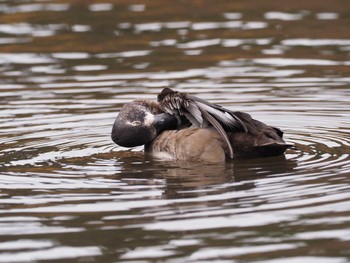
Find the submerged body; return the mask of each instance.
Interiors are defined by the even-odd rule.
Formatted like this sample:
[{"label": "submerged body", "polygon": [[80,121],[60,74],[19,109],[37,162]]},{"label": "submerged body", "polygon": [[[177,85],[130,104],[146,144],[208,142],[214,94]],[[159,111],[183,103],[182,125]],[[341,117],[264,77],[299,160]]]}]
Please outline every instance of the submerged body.
[{"label": "submerged body", "polygon": [[[190,109],[185,107],[172,98],[179,95],[183,97],[183,93],[176,93],[170,100],[176,104],[170,104],[162,97],[158,103],[145,100],[137,100],[123,106],[114,124],[112,131],[112,139],[116,144],[127,147],[145,145],[145,152],[157,158],[195,162],[224,162],[229,159],[266,157],[280,155],[291,146],[283,140],[283,132],[279,129],[265,124],[252,118],[249,114],[241,112],[234,112],[192,96],[182,98],[190,99],[193,104]],[[195,109],[199,104],[198,111]]]}]

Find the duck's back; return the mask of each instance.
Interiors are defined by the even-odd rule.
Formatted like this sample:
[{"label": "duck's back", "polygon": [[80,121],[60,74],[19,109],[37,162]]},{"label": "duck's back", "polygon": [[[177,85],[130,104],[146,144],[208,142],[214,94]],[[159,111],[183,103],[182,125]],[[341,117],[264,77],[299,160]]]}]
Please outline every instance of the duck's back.
[{"label": "duck's back", "polygon": [[278,128],[271,126],[259,121],[252,118],[249,114],[241,112],[235,112],[241,119],[245,124],[248,130],[248,132],[244,134],[238,133],[233,133],[229,136],[235,151],[237,153],[236,157],[239,158],[266,157],[279,155],[283,154],[286,150],[292,146],[291,144],[287,144],[283,139],[283,132]]},{"label": "duck's back", "polygon": [[[153,156],[163,159],[170,159],[187,161],[216,162],[224,162],[229,156],[229,151],[227,146],[218,132],[213,128],[185,128],[187,129],[165,131],[161,134],[150,144],[145,146],[145,150]],[[257,120],[251,118],[249,114],[241,112],[234,112],[244,123],[249,131],[245,132],[228,132],[227,134],[234,153],[233,159],[242,158],[253,158],[274,156],[283,154],[291,145],[286,143],[283,139],[283,132],[279,129],[265,124]]]}]

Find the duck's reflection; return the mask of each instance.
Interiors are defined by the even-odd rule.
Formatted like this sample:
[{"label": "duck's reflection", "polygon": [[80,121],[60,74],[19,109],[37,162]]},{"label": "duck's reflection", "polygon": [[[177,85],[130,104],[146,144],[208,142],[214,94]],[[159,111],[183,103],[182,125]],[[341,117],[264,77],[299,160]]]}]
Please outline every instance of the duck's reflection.
[{"label": "duck's reflection", "polygon": [[[197,197],[213,193],[238,190],[245,190],[255,188],[255,180],[267,176],[287,176],[291,174],[297,165],[296,161],[290,159],[286,159],[284,155],[275,157],[254,159],[243,159],[221,164],[190,163],[186,162],[163,161],[155,160],[148,156],[143,156],[139,154],[130,154],[130,152],[124,157],[118,157],[118,167],[122,166],[122,173],[118,174],[118,178],[135,178],[135,180],[145,179],[149,180],[160,179],[165,182],[165,189],[163,193],[163,197],[168,199]],[[223,185],[228,183],[229,187]]]},{"label": "duck's reflection", "polygon": [[267,158],[247,159],[236,160],[232,163],[232,167],[233,175],[236,181],[240,181],[251,180],[269,176],[286,176],[292,174],[294,169],[297,167],[297,162],[293,159],[287,159],[284,154],[279,156],[271,157]]},{"label": "duck's reflection", "polygon": [[163,195],[167,198],[188,198],[201,196],[205,195],[215,190],[212,187],[212,186],[224,184],[232,180],[232,176],[227,168],[225,164],[214,164],[206,165],[195,163],[197,164],[183,163],[178,163],[176,166],[163,170],[163,175],[166,180],[166,187]]}]

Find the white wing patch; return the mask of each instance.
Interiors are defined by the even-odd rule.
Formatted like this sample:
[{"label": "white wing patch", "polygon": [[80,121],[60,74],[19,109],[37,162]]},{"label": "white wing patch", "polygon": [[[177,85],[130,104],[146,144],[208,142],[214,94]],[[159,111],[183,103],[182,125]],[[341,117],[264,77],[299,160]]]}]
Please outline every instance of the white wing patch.
[{"label": "white wing patch", "polygon": [[[188,118],[191,114],[191,118],[190,120],[193,125],[197,127],[201,127],[203,123],[203,118],[201,113],[200,110],[195,102],[191,101],[188,103],[188,107],[186,107],[186,110],[190,113],[184,115]],[[191,121],[191,119],[194,119],[195,119],[195,121]]]},{"label": "white wing patch", "polygon": [[229,113],[218,110],[203,103],[199,102],[197,102],[197,104],[202,111],[205,111],[211,114],[217,118],[220,121],[224,123],[229,126],[234,127],[237,125],[237,122]]}]

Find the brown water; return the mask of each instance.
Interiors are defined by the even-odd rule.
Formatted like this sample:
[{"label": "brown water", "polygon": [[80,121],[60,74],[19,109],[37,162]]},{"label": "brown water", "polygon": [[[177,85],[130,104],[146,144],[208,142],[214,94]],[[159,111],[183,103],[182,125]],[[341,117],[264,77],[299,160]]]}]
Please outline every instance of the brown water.
[{"label": "brown water", "polygon": [[[1,0],[0,5],[0,163],[0,262],[274,262],[324,262],[329,263],[350,262],[350,74],[350,4],[349,0],[221,1],[116,1],[13,1]],[[221,165],[191,164],[159,161],[145,158],[140,147],[131,150],[114,145],[110,139],[110,129],[121,106],[137,98],[155,99],[158,92],[166,86],[191,93],[234,110],[246,111],[258,119],[284,129],[286,141],[296,144],[297,149],[287,151],[285,157],[237,161]]]}]

